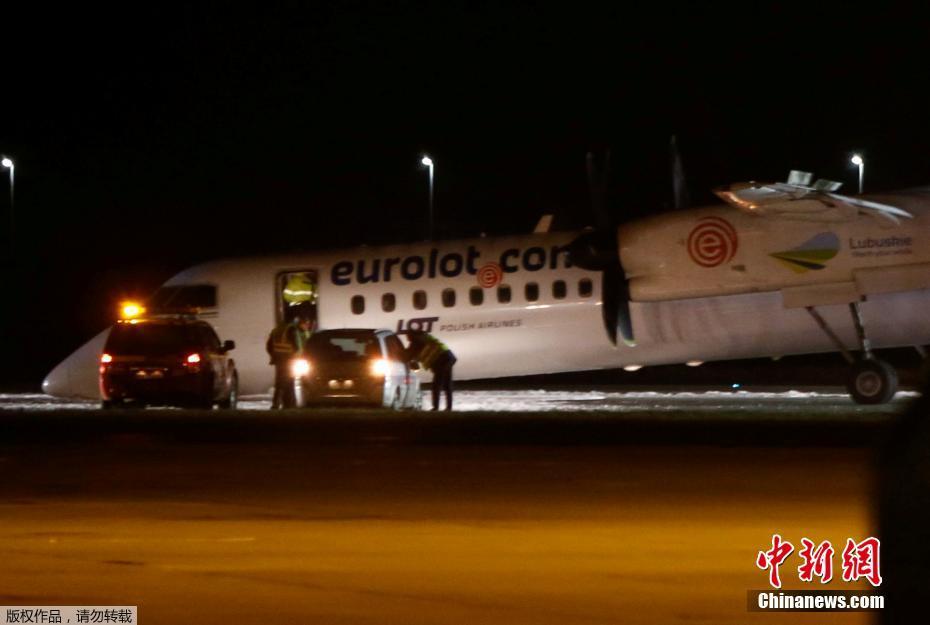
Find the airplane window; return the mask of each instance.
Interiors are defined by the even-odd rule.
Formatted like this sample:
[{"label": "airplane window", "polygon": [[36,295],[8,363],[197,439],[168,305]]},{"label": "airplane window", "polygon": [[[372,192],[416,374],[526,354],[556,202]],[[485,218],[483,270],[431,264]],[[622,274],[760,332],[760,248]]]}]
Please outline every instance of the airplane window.
[{"label": "airplane window", "polygon": [[552,289],[553,297],[556,299],[564,299],[567,294],[567,287],[565,281],[561,280],[556,280],[558,281],[553,282]]},{"label": "airplane window", "polygon": [[420,290],[413,292],[413,302],[414,308],[418,310],[424,310],[427,306],[427,295],[425,291]]},{"label": "airplane window", "polygon": [[593,285],[591,280],[587,278],[584,278],[579,281],[579,296],[585,298],[590,297],[593,292]]},{"label": "airplane window", "polygon": [[364,313],[365,307],[365,302],[364,297],[360,295],[352,296],[351,303],[351,309],[353,314],[360,315]]},{"label": "airplane window", "polygon": [[482,304],[484,297],[484,293],[483,288],[479,287],[472,287],[469,292],[469,297],[470,303],[474,306],[478,306]]},{"label": "airplane window", "polygon": [[382,297],[382,308],[384,312],[391,312],[395,310],[396,304],[396,299],[394,293],[385,293]]},{"label": "airplane window", "polygon": [[539,298],[539,287],[537,283],[532,282],[526,284],[525,289],[525,299],[529,302],[536,302]]},{"label": "airplane window", "polygon": [[448,288],[442,291],[442,303],[444,307],[454,307],[456,302],[456,293],[454,289]]},{"label": "airplane window", "polygon": [[511,300],[511,290],[510,286],[506,285],[499,285],[497,291],[497,298],[499,303],[509,303]]}]

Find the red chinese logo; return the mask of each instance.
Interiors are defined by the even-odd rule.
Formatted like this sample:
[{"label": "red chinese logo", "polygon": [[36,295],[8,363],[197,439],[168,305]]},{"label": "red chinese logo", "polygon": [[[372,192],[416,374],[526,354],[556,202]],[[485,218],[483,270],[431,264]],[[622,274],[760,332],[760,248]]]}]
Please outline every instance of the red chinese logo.
[{"label": "red chinese logo", "polygon": [[799,554],[804,561],[798,568],[800,581],[812,582],[814,576],[820,577],[821,584],[825,584],[831,581],[833,576],[833,559],[834,550],[830,541],[823,541],[815,549],[813,541],[803,537],[801,542],[803,547]]},{"label": "red chinese logo", "polygon": [[[846,582],[854,582],[863,578],[876,587],[882,583],[880,568],[880,540],[872,536],[858,543],[853,538],[848,538],[842,554],[842,579]],[[805,537],[801,541],[802,549],[797,553],[803,562],[797,567],[800,581],[813,582],[815,577],[819,577],[822,584],[828,584],[833,578],[833,558],[835,551],[830,541],[824,541],[818,544]],[[794,551],[794,546],[777,534],[773,534],[771,549],[758,552],[756,563],[758,568],[769,571],[769,584],[775,588],[781,588],[779,568]]]},{"label": "red chinese logo", "polygon": [[849,538],[842,555],[843,563],[843,581],[856,581],[863,577],[876,587],[882,583],[879,565],[880,553],[880,541],[874,537],[870,537],[857,544],[853,539]]},{"label": "red chinese logo", "polygon": [[782,541],[781,535],[775,534],[772,538],[772,549],[768,551],[758,553],[756,564],[762,570],[769,569],[769,580],[771,585],[775,588],[781,588],[781,582],[778,568],[794,550],[794,546],[790,542]]},{"label": "red chinese logo", "polygon": [[701,219],[689,235],[687,242],[688,252],[692,260],[698,265],[708,268],[715,267],[730,261],[735,255],[738,248],[738,239],[736,230],[729,222],[722,218],[711,216]]}]

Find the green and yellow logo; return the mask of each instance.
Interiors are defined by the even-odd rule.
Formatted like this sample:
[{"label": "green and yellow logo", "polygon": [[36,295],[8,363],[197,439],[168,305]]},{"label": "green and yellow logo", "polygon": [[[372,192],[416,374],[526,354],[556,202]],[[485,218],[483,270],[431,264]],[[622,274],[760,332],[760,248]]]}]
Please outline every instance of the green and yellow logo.
[{"label": "green and yellow logo", "polygon": [[811,270],[820,270],[826,267],[825,263],[836,256],[840,248],[840,242],[838,236],[831,232],[824,232],[816,235],[798,247],[790,250],[769,254],[796,273],[804,273]]}]

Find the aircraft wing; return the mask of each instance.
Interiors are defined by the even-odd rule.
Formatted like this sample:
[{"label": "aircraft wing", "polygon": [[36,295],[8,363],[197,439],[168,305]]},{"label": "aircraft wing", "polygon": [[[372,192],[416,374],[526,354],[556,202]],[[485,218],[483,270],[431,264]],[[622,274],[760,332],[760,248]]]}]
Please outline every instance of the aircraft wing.
[{"label": "aircraft wing", "polygon": [[714,193],[727,203],[747,213],[763,216],[781,216],[792,219],[808,221],[829,222],[850,220],[860,213],[866,213],[889,220],[893,223],[900,223],[900,219],[913,217],[909,212],[901,208],[868,200],[833,193],[841,185],[832,181],[818,180],[813,187],[803,185],[777,182],[769,183],[743,182],[715,189]]},{"label": "aircraft wing", "polygon": [[845,304],[862,301],[867,296],[914,290],[930,289],[930,262],[878,267],[866,267],[853,270],[851,281],[832,283],[794,286],[781,289],[784,307],[789,308]]}]

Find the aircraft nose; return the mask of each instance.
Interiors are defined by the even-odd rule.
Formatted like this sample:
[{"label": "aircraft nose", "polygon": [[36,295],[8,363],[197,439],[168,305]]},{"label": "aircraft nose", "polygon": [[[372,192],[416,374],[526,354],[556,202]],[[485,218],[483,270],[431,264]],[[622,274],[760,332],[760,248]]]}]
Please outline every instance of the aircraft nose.
[{"label": "aircraft nose", "polygon": [[44,379],[42,383],[42,390],[45,394],[58,397],[68,397],[70,388],[68,359],[67,359],[52,369]]},{"label": "aircraft nose", "polygon": [[98,373],[99,359],[109,332],[107,328],[71,354],[49,372],[43,381],[42,388],[43,392],[52,396],[64,398],[76,398],[99,399]]}]

